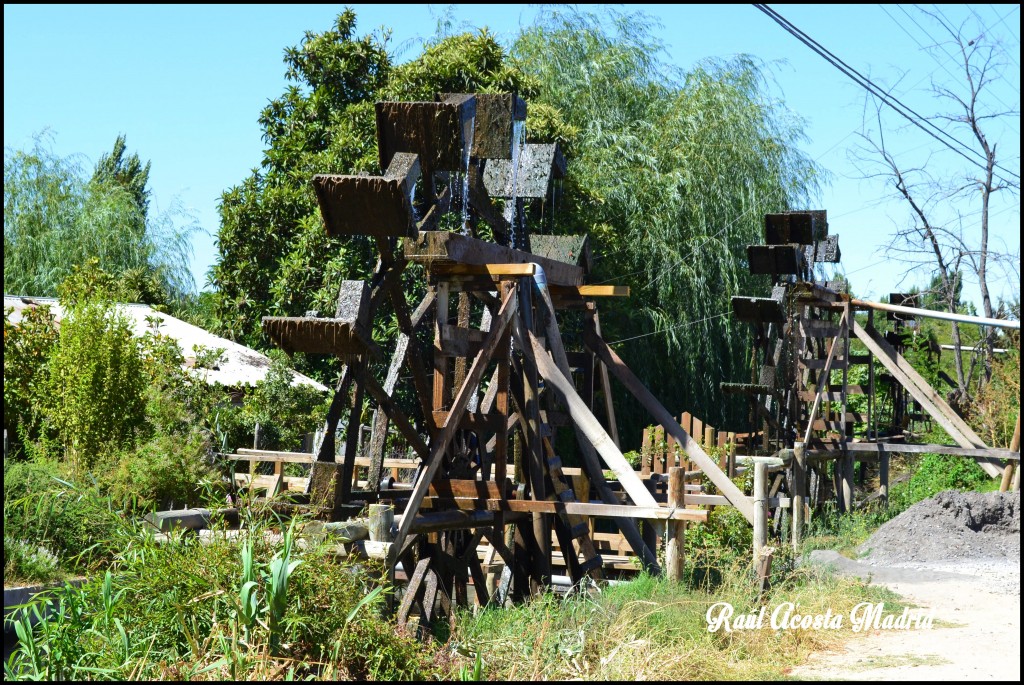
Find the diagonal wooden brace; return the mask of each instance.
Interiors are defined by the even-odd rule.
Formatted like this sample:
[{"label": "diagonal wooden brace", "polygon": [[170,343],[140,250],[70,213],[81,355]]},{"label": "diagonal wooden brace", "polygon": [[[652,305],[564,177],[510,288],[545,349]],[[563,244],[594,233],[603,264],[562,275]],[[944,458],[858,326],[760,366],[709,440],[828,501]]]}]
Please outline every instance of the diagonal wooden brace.
[{"label": "diagonal wooden brace", "polygon": [[443,457],[457,431],[468,406],[470,395],[476,391],[491,357],[497,349],[505,331],[516,313],[518,300],[516,290],[512,289],[506,296],[480,351],[475,357],[467,377],[454,400],[452,406],[438,434],[431,440],[430,449],[424,468],[420,473],[409,499],[402,521],[388,557],[388,565],[393,567],[397,560],[396,555],[406,537],[409,533],[420,506],[429,489],[430,484],[442,464]]},{"label": "diagonal wooden brace", "polygon": [[717,463],[709,457],[653,395],[607,344],[588,326],[584,332],[584,343],[598,355],[608,368],[644,406],[658,424],[662,425],[683,449],[689,457],[712,481],[719,490],[740,513],[752,524],[754,519],[754,508],[750,498],[746,497],[719,467]]}]

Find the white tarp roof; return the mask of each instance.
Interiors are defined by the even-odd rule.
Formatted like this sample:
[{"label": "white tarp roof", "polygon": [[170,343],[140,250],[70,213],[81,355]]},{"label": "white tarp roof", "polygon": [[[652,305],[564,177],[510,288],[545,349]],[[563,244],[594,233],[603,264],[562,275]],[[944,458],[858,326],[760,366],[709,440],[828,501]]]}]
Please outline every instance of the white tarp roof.
[{"label": "white tarp roof", "polygon": [[[141,337],[148,331],[157,332],[176,340],[190,366],[195,357],[193,346],[202,346],[211,350],[219,348],[224,350],[216,368],[204,370],[208,382],[231,387],[251,386],[264,379],[269,369],[271,361],[266,355],[224,338],[212,334],[205,330],[162,312],[155,311],[149,305],[117,303],[116,307],[128,317],[136,336]],[[49,305],[58,322],[64,317],[64,309],[55,298],[11,296],[4,295],[4,311],[13,310],[8,319],[13,323],[20,323],[22,310],[37,305]],[[325,393],[329,390],[326,386],[302,374],[293,371],[293,385],[309,385]]]}]

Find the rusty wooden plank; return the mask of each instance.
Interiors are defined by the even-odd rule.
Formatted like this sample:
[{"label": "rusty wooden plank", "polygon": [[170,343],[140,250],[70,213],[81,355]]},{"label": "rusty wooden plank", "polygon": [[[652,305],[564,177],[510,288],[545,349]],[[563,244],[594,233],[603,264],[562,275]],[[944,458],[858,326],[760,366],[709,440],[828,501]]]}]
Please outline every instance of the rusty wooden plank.
[{"label": "rusty wooden plank", "polygon": [[448,263],[458,263],[475,265],[498,264],[520,264],[537,263],[544,269],[549,284],[571,286],[582,285],[584,272],[581,267],[548,259],[540,256],[455,233],[440,231],[422,232],[416,240],[407,240],[404,247],[406,259],[429,266]]}]

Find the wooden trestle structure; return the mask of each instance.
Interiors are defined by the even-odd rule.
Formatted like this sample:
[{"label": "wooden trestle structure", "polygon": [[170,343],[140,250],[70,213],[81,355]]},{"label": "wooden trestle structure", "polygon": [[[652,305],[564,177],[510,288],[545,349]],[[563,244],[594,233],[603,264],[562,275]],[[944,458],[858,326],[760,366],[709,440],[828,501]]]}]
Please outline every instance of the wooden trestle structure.
[{"label": "wooden trestle structure", "polygon": [[[992,478],[1008,473],[1019,458],[1019,442],[1009,450],[990,448],[904,358],[902,322],[915,316],[929,316],[929,311],[904,309],[911,314],[887,314],[896,330],[883,335],[874,326],[875,309],[883,306],[850,298],[841,282],[814,281],[814,263],[840,261],[838,236],[829,235],[826,211],[809,211],[765,215],[765,244],[747,246],[750,273],[770,276],[774,284],[770,298],[733,297],[733,316],[752,325],[757,350],[750,384],[724,383],[722,390],[750,397],[751,423],[763,425],[763,451],[783,457],[772,492],[791,494],[793,543],[798,543],[806,510],[833,498],[841,512],[853,508],[854,462],[878,459],[881,500],[888,497],[889,453],[925,452],[973,457]],[[927,418],[937,422],[957,444],[953,445],[915,445],[903,443],[906,423]],[[856,365],[867,365],[867,383],[849,383],[849,370]],[[852,395],[867,395],[866,411],[852,411],[850,401]],[[892,293],[891,304],[909,304],[908,294]],[[857,340],[867,349],[867,354],[852,354],[850,341]],[[889,421],[879,420],[878,402],[887,402]],[[857,311],[867,312],[866,326],[855,320]],[[863,437],[854,438],[854,425],[864,425]],[[876,362],[884,368],[885,374],[876,373]],[[977,323],[999,323],[977,318]]]},{"label": "wooden trestle structure", "polygon": [[[380,551],[392,573],[399,565],[408,581],[398,613],[403,621],[415,610],[427,622],[474,592],[479,603],[526,597],[552,584],[553,538],[572,584],[601,575],[603,561],[592,540],[588,516],[611,517],[646,568],[660,572],[651,529],[667,525],[669,538],[681,556],[682,522],[706,520],[707,512],[683,506],[681,469],[672,492],[678,507],[659,501],[626,460],[617,445],[608,376],[615,375],[667,427],[692,462],[708,474],[724,496],[752,520],[752,504],[658,402],[601,338],[597,299],[628,295],[628,287],[586,285],[591,258],[586,236],[531,235],[524,217],[525,201],[545,201],[565,166],[557,145],[527,145],[520,139],[527,106],[517,96],[446,94],[431,102],[380,102],[376,107],[382,176],[316,175],[312,181],[329,235],[365,235],[375,240],[379,255],[371,280],[342,283],[334,317],[265,317],[265,333],[285,350],[338,355],[344,362],[309,478],[310,505],[327,519],[344,520],[368,503],[389,502],[395,506],[395,523]],[[381,355],[369,331],[387,299],[401,329],[383,382],[373,375],[369,361]],[[398,431],[419,459],[412,488],[385,477],[384,454],[390,425]],[[344,409],[360,408],[368,395],[376,406],[367,454],[358,456],[358,431],[347,430],[343,446],[334,437]],[[587,489],[582,502],[575,491],[582,479],[567,477],[554,447],[559,429],[574,434]],[[399,279],[413,265],[422,266],[427,288],[421,302],[411,307]],[[560,325],[570,310],[582,322],[586,351],[567,351]],[[501,578],[489,584],[476,551],[485,540],[505,564]],[[365,491],[352,489],[354,470],[358,458],[369,458]],[[437,230],[440,219],[460,216],[455,232]],[[403,367],[411,380],[403,403],[397,391]],[[595,387],[604,389],[602,406],[595,408]],[[611,469],[622,495],[604,478]],[[493,240],[474,234],[485,225]],[[642,535],[639,520],[654,521]]]},{"label": "wooden trestle structure", "polygon": [[[874,454],[886,459],[888,442],[854,442],[852,425],[862,420],[872,424],[876,378],[872,368],[867,388],[848,384],[847,369],[868,359],[850,354],[851,335],[864,342],[889,373],[957,441],[960,451],[995,469],[991,451],[905,362],[892,342],[856,322],[850,297],[828,284],[812,281],[813,263],[839,260],[838,239],[828,235],[825,212],[801,212],[766,216],[766,244],[748,248],[750,271],[774,277],[771,298],[734,298],[734,315],[754,326],[759,363],[749,384],[726,384],[725,390],[750,397],[753,425],[763,424],[762,453],[785,457],[774,486],[747,497],[602,339],[597,301],[628,294],[628,287],[586,284],[591,262],[587,237],[530,234],[525,203],[548,201],[566,167],[557,146],[524,144],[525,103],[514,94],[442,94],[433,102],[381,102],[375,105],[381,176],[322,174],[312,180],[328,235],[371,237],[379,255],[371,279],[342,283],[334,317],[265,317],[264,332],[286,351],[338,355],[344,363],[314,457],[308,487],[311,507],[326,519],[344,520],[369,505],[394,505],[394,524],[377,530],[379,553],[393,574],[398,567],[408,582],[398,612],[402,621],[414,613],[429,622],[459,604],[522,599],[552,584],[554,539],[573,585],[602,573],[602,558],[593,541],[588,517],[611,517],[645,568],[660,573],[653,532],[665,535],[671,573],[679,576],[684,521],[706,521],[707,511],[685,506],[684,462],[718,489],[720,503],[736,507],[763,538],[765,507],[794,505],[794,518],[802,520],[809,474],[825,476],[818,459],[839,459],[837,491],[842,507],[851,502],[853,458]],[[620,450],[611,403],[611,375],[642,404],[680,452],[668,460],[666,493],[631,468]],[[376,377],[370,362],[383,358],[370,333],[387,300],[400,328],[383,381]],[[416,476],[412,485],[386,477],[386,443],[395,430],[415,453]],[[555,448],[574,435],[582,478],[567,476]],[[368,396],[375,407],[368,447],[360,455],[357,414]],[[504,564],[500,578],[489,578],[476,550],[484,540]],[[426,292],[417,304],[408,303],[402,277],[422,272]],[[562,325],[583,321],[573,340],[583,340],[585,350],[566,350]],[[869,393],[867,417],[850,412],[846,402],[856,391]],[[334,440],[344,410],[355,410],[342,446]],[[364,489],[354,489],[357,462],[368,464]],[[810,487],[815,497],[824,492],[815,476]],[[842,370],[842,383],[830,383],[831,371]]]}]

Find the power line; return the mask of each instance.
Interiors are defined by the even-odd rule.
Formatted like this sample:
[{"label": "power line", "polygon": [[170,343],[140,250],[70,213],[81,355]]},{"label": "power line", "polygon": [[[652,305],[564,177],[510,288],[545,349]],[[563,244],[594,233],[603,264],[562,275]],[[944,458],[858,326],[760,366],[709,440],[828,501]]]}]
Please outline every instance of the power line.
[{"label": "power line", "polygon": [[684,329],[689,326],[694,326],[708,322],[712,322],[717,318],[730,315],[728,311],[719,314],[700,319],[693,322],[684,322],[675,326],[670,326],[659,331],[654,331],[650,333],[646,333],[630,338],[625,338],[608,343],[610,345],[615,345],[622,343],[658,335],[660,333],[664,333],[678,329]]},{"label": "power line", "polygon": [[1009,24],[1006,24],[1006,18],[1019,9],[1019,5],[1014,5],[1004,16],[1000,16],[993,5],[988,5],[997,19],[998,23],[1002,23],[1010,32],[1011,37],[1013,37],[1019,45],[1019,36],[1013,35],[1012,28]]},{"label": "power line", "polygon": [[[976,18],[984,34],[990,33],[991,29],[986,24],[984,20],[971,5],[967,5],[969,10]],[[1019,64],[1007,50],[1005,53],[1008,59],[1019,69]]]},{"label": "power line", "polygon": [[[763,12],[787,31],[843,73],[891,108],[934,139],[969,162],[985,170],[986,166],[968,156],[964,151],[953,146],[950,141],[976,155],[981,155],[977,151],[958,140],[883,90],[818,43],[768,6],[763,4],[755,4],[756,8]],[[1019,174],[1006,169],[996,163],[994,166],[1015,177],[1019,180]],[[927,128],[926,124],[949,140],[944,140]],[[1003,178],[999,178],[1005,182],[1012,183]]]},{"label": "power line", "polygon": [[[892,108],[913,124],[965,159],[985,169],[982,164],[969,158],[964,152],[953,147],[948,141],[951,141],[965,150],[979,157],[987,164],[987,161],[981,153],[967,145],[904,104],[894,96],[884,91],[875,84],[818,43],[767,5],[754,5],[770,17],[798,39],[842,72]],[[933,130],[949,140],[945,142],[923,126],[930,126]],[[996,166],[1019,179],[1019,175],[996,164]]]}]

